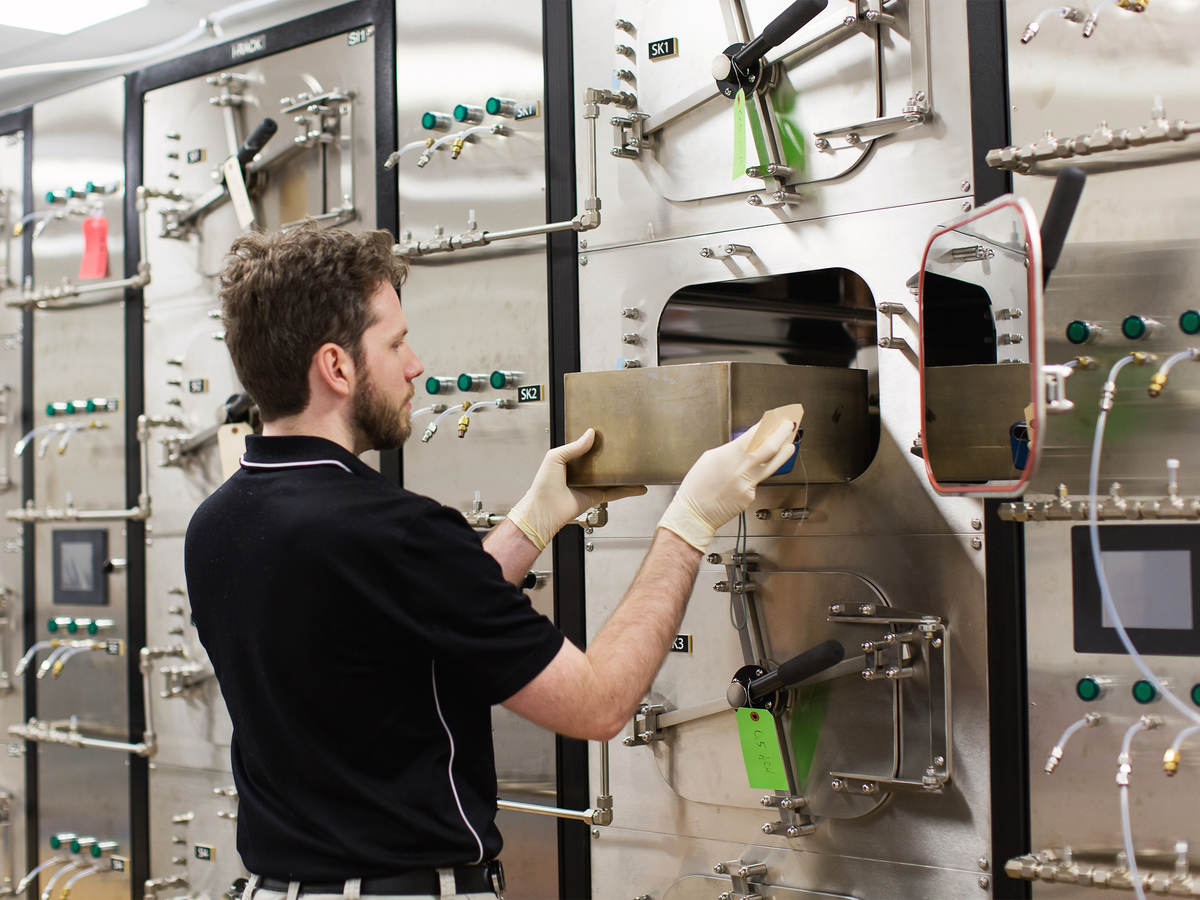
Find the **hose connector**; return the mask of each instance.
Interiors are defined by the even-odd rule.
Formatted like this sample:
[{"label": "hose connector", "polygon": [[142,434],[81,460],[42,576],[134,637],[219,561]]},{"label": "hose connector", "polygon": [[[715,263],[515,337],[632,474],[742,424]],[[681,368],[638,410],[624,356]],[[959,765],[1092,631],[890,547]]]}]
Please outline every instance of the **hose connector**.
[{"label": "hose connector", "polygon": [[1171,747],[1164,753],[1163,762],[1163,770],[1167,776],[1174,776],[1178,771],[1181,759],[1181,751],[1175,747]]},{"label": "hose connector", "polygon": [[425,430],[421,438],[421,443],[428,443],[437,432],[437,427],[436,423],[431,422]]},{"label": "hose connector", "polygon": [[1151,379],[1148,389],[1149,396],[1153,398],[1161,394],[1167,383],[1169,371],[1179,362],[1189,359],[1193,360],[1200,359],[1200,348],[1189,348],[1169,357]]},{"label": "hose connector", "polygon": [[1148,393],[1151,398],[1158,397],[1161,393],[1167,382],[1168,376],[1160,369],[1152,378],[1148,388]]},{"label": "hose connector", "polygon": [[460,439],[465,437],[470,424],[470,418],[468,415],[464,415],[458,420],[457,431],[457,435]]},{"label": "hose connector", "polygon": [[458,159],[465,145],[465,138],[459,137],[452,142],[451,159],[456,160]]}]

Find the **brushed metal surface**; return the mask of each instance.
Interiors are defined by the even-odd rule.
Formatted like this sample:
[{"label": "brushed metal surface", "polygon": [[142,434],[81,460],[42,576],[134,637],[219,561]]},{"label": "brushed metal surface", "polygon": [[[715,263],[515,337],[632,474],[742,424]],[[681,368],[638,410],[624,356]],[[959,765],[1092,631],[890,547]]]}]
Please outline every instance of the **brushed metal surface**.
[{"label": "brushed metal surface", "polygon": [[[763,836],[759,826],[776,818],[757,806],[757,793],[745,789],[745,775],[737,743],[713,741],[717,723],[697,732],[696,746],[683,746],[683,728],[669,751],[682,765],[672,772],[659,763],[659,747],[624,747],[619,737],[611,747],[614,824],[650,844],[666,833],[680,858],[707,839],[775,848],[781,855],[779,884],[835,888],[855,895],[854,878],[814,883],[813,876],[837,857],[919,864],[930,868],[921,879],[904,882],[897,893],[876,890],[867,897],[953,896],[954,870],[971,870],[980,857],[989,857],[990,819],[982,554],[972,549],[966,535],[820,536],[796,538],[751,537],[748,548],[759,555],[761,577],[771,607],[779,604],[766,629],[778,657],[837,633],[814,612],[784,611],[846,592],[853,599],[855,577],[873,583],[895,607],[944,616],[955,644],[951,657],[953,734],[951,782],[943,795],[895,794],[879,811],[861,818],[821,819],[814,835],[793,839]],[[648,700],[681,709],[720,697],[742,658],[738,634],[730,624],[727,594],[713,593],[712,583],[726,576],[725,569],[704,563],[679,632],[694,635],[692,654],[670,653],[651,688]],[[614,538],[595,533],[587,563],[588,627],[594,632],[616,606],[650,538]],[[878,723],[877,706],[855,707],[856,694],[839,686],[831,690],[827,722],[837,726],[822,736],[811,778],[821,766],[877,763],[872,749],[855,747],[854,736],[869,736]],[[906,700],[905,715],[913,714],[901,752],[906,767],[920,764],[929,746],[917,704]],[[604,830],[592,848],[594,872],[631,864],[629,841],[615,847]],[[679,796],[663,773],[703,785],[702,768],[712,786],[709,800]],[[610,885],[596,876],[597,896],[609,897],[629,880]],[[592,751],[592,779],[598,779],[598,752]],[[732,541],[718,539],[712,549],[729,551]],[[678,871],[672,863],[663,865],[660,874]],[[697,870],[711,871],[714,858]],[[814,794],[820,804],[833,801]]]},{"label": "brushed metal surface", "polygon": [[[727,100],[714,100],[663,129],[654,148],[639,161],[608,156],[610,130],[605,125],[615,108],[602,107],[598,128],[599,156],[598,192],[603,205],[601,227],[585,236],[591,249],[789,222],[814,221],[839,214],[956,197],[956,207],[971,196],[972,163],[965,6],[930,3],[929,28],[934,121],[880,140],[846,175],[800,189],[801,198],[777,208],[749,206],[745,197],[762,184],[731,178],[732,113]],[[616,2],[573,4],[575,96],[589,87],[612,88],[617,60],[627,69],[628,59],[614,55],[615,43],[632,44],[636,53],[636,85],[621,81],[614,86],[637,93],[644,112],[660,112],[648,105],[653,95],[681,91],[714,84],[704,69],[729,42],[724,5],[714,2],[697,5],[683,1],[645,3]],[[799,93],[799,125],[813,172],[821,175],[826,164],[813,146],[812,132],[850,124],[860,110],[874,116],[875,90],[867,36],[859,35],[794,69],[790,76]],[[907,3],[896,6],[897,26],[886,29],[882,48],[883,108],[887,115],[898,113],[913,92]],[[845,15],[842,3],[831,3],[825,12],[775,52],[784,53]],[[752,27],[760,28],[785,5],[781,0],[754,0],[745,4]],[[648,42],[680,34],[680,56],[652,61],[645,59]],[[906,236],[896,231],[880,243],[852,240],[862,256],[899,250]],[[586,197],[587,147],[583,139],[577,142],[578,197]],[[834,167],[859,154],[857,150],[836,150]],[[612,27],[618,17],[632,22],[633,34]],[[684,181],[677,194],[668,179]],[[664,34],[649,30],[662,24]]]},{"label": "brushed metal surface", "polygon": [[729,861],[763,862],[769,870],[765,882],[773,887],[767,897],[807,898],[805,891],[860,900],[910,900],[958,900],[988,896],[988,890],[980,888],[979,880],[988,874],[978,868],[977,859],[963,859],[961,868],[948,869],[867,859],[856,852],[861,845],[847,843],[848,853],[830,853],[776,848],[749,841],[725,841],[691,835],[662,834],[629,829],[620,824],[601,830],[593,842],[592,883],[594,900],[624,900],[645,894],[656,898],[663,897],[712,900],[732,886],[728,876],[719,882],[713,876],[713,865]]},{"label": "brushed metal surface", "polygon": [[[864,474],[848,484],[760,488],[757,506],[770,509],[808,507],[813,512],[805,522],[749,519],[750,534],[842,533],[847,534],[969,532],[982,507],[977,501],[934,496],[928,491],[923,461],[909,451],[921,427],[916,347],[915,298],[908,294],[903,283],[919,268],[925,242],[938,225],[961,216],[959,204],[951,201],[828,218],[808,225],[788,223],[585,253],[588,264],[580,268],[581,372],[620,369],[622,358],[635,358],[648,368],[658,362],[655,337],[671,298],[684,287],[721,280],[732,286],[741,278],[843,267],[862,277],[875,303],[894,301],[906,306],[906,314],[878,318],[879,337],[892,333],[906,342],[907,349],[884,350],[865,345],[856,356],[853,366],[870,371],[869,391],[877,394],[881,420],[878,450]],[[651,486],[647,496],[612,503],[605,535],[650,535],[672,493],[670,488]],[[729,242],[753,246],[755,257],[717,260],[700,257],[701,248]],[[745,360],[779,362],[779,353],[748,352]],[[620,337],[632,330],[642,342],[632,352]],[[862,253],[862,247],[892,246],[889,253]],[[637,309],[639,318],[633,321],[621,315],[624,308]],[[732,537],[737,527],[732,523],[720,533]]]},{"label": "brushed metal surface", "polygon": [[[22,382],[20,310],[0,307],[0,447],[0,504],[16,506],[21,495],[21,467],[11,455],[11,446],[20,438]],[[10,675],[22,650],[23,608],[23,556],[21,549],[22,525],[5,521],[0,524],[0,587],[11,591],[4,600],[6,625],[0,626],[0,646],[9,684],[0,686],[0,722],[5,724],[23,719],[23,688]],[[12,225],[22,217],[24,198],[24,160],[27,145],[23,131],[0,136],[0,222],[0,289],[6,293],[22,283],[24,268],[24,239],[12,236]],[[22,852],[25,839],[24,743],[13,740],[10,746],[7,736],[0,743],[7,752],[0,753],[0,788],[13,794],[8,830],[8,846],[12,848],[7,858],[0,858],[0,884],[7,877],[13,886],[26,869]]]},{"label": "brushed metal surface", "polygon": [[1028,363],[1009,365],[986,364],[932,367],[926,370],[926,415],[923,448],[939,482],[1014,481],[1022,472],[1015,467],[1009,431],[1014,423],[1025,421],[1025,408],[1030,404],[1030,375]]},{"label": "brushed metal surface", "polygon": [[[34,312],[34,425],[47,425],[46,403],[100,396],[121,398],[121,412],[93,416],[108,428],[75,434],[64,456],[54,452],[55,440],[44,458],[35,461],[34,499],[39,506],[62,506],[70,497],[79,508],[125,508],[124,317],[121,303],[90,308]],[[108,269],[111,278],[123,276],[124,128],[124,78],[115,78],[36,104],[33,111],[34,146],[33,183],[36,209],[45,209],[44,194],[91,181],[98,183],[119,182],[121,189],[102,198],[102,211],[108,221]],[[126,758],[117,752],[38,744],[33,752],[39,753],[39,846],[49,855],[46,836],[60,830],[117,840],[129,851],[128,783]],[[81,730],[120,740],[127,739],[126,659],[86,652],[73,658],[57,679],[48,677],[38,684],[38,717],[52,721],[78,715]],[[52,523],[36,525],[37,582],[41,588],[37,605],[39,637],[47,636],[44,621],[55,615],[110,617],[116,622],[110,637],[126,638],[125,575],[119,569],[108,576],[108,607],[52,605],[53,568],[50,538],[57,529],[100,528],[107,531],[109,556],[126,556],[122,522],[107,524]],[[78,281],[83,242],[79,217],[51,223],[33,244],[35,287],[53,285],[65,276]],[[105,875],[79,884],[99,897],[128,896],[128,878]],[[37,442],[25,452],[37,452]]]},{"label": "brushed metal surface", "polygon": [[[1112,862],[1121,841],[1117,791],[1113,785],[1122,734],[1142,713],[1163,715],[1164,727],[1134,738],[1130,795],[1135,847],[1170,851],[1178,839],[1194,840],[1200,823],[1194,802],[1199,755],[1185,748],[1180,772],[1170,780],[1161,773],[1162,752],[1186,723],[1163,701],[1144,707],[1131,700],[1130,685],[1140,674],[1124,654],[1087,654],[1074,651],[1069,523],[1038,523],[1025,526],[1032,849],[1052,846],[1097,849]],[[1198,343],[1177,328],[1180,312],[1197,308],[1194,289],[1200,222],[1195,213],[1197,160],[1127,169],[1119,152],[1094,156],[1086,164],[1116,165],[1111,172],[1090,172],[1059,265],[1046,288],[1046,362],[1059,364],[1081,353],[1095,358],[1098,368],[1075,371],[1065,386],[1075,410],[1047,418],[1043,463],[1025,499],[1056,497],[1060,483],[1075,501],[1086,496],[1088,463],[1102,385],[1113,362],[1134,349],[1164,356]],[[1115,130],[1148,124],[1160,98],[1167,117],[1195,118],[1200,100],[1200,86],[1184,74],[1192,69],[1191,11],[1172,3],[1148,8],[1147,14],[1101,14],[1092,38],[1080,40],[1080,26],[1049,18],[1032,43],[1020,45],[1021,30],[1045,7],[1037,0],[1015,0],[1006,5],[1012,142],[1025,145],[1049,131],[1060,137],[1091,133],[1104,120]],[[1146,390],[1155,366],[1129,367],[1118,378],[1115,404],[1108,421],[1100,472],[1101,492],[1117,481],[1125,497],[1155,499],[1166,493],[1166,457],[1180,458],[1180,489],[1186,496],[1200,493],[1193,433],[1200,390],[1195,365],[1185,362],[1173,370],[1163,395],[1151,400]],[[1092,710],[1105,716],[1104,725],[1076,733],[1052,777],[1040,770],[1063,728]],[[1155,656],[1150,668],[1185,692],[1196,682],[1194,658]],[[1132,313],[1160,319],[1164,329],[1146,341],[1130,342],[1120,335],[1121,320]],[[1042,211],[1054,182],[1047,177],[1013,176],[1014,191]],[[1066,325],[1076,318],[1100,324],[1106,329],[1103,342],[1078,346],[1065,341]],[[1083,675],[1110,676],[1115,684],[1101,699],[1086,705],[1074,694],[1075,681]],[[1095,890],[1035,883],[1035,898],[1081,897]]]},{"label": "brushed metal surface", "polygon": [[[1082,850],[1107,850],[1112,863],[1122,842],[1117,792],[1114,783],[1123,734],[1141,715],[1154,714],[1166,719],[1161,729],[1137,735],[1132,742],[1131,808],[1136,848],[1171,852],[1177,840],[1194,840],[1198,821],[1195,803],[1180,801],[1200,791],[1200,750],[1185,744],[1180,772],[1170,779],[1162,772],[1162,754],[1188,722],[1163,700],[1145,706],[1134,701],[1130,693],[1133,683],[1142,676],[1125,653],[1101,654],[1076,652],[1073,645],[1072,583],[1070,541],[1071,528],[1085,525],[1060,523],[1037,523],[1026,526],[1029,687],[1031,814],[1033,849],[1068,846]],[[1195,657],[1149,656],[1151,669],[1185,697],[1197,680]],[[1102,725],[1079,731],[1067,745],[1064,759],[1050,777],[1041,770],[1064,728],[1091,711],[1105,716]],[[1100,699],[1086,704],[1075,695],[1075,681],[1086,675],[1112,679],[1112,685]],[[1159,527],[1148,522],[1141,528]]]},{"label": "brushed metal surface", "polygon": [[865,370],[727,362],[712,362],[607,372],[569,373],[564,380],[566,433],[575,435],[595,426],[598,436],[591,453],[567,466],[571,484],[677,484],[700,455],[753,426],[767,409],[792,403],[803,403],[803,466],[798,460],[789,473],[772,476],[772,483],[839,483],[851,480],[865,469],[868,457],[867,374]]}]

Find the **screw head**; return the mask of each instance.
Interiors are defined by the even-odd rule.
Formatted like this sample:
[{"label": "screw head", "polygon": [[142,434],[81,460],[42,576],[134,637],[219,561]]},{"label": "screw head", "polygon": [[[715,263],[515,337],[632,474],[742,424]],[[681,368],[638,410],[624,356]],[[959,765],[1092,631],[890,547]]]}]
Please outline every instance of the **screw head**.
[{"label": "screw head", "polygon": [[755,513],[755,517],[759,520],[767,520],[771,518],[771,509],[758,509]]},{"label": "screw head", "polygon": [[990,878],[987,876],[981,876],[978,880],[979,887],[983,889],[988,889],[990,886]]},{"label": "screw head", "polygon": [[713,870],[716,875],[725,874],[727,870],[725,864],[719,862],[713,866]]},{"label": "screw head", "polygon": [[977,862],[979,868],[984,871],[987,871],[990,865],[990,861],[985,857],[980,857]]},{"label": "screw head", "polygon": [[721,555],[715,552],[707,554],[706,561],[710,564],[714,564],[712,565],[720,564],[721,560]]},{"label": "screw head", "polygon": [[973,518],[970,522],[972,529],[977,530],[981,530],[983,526],[982,520],[977,518]]},{"label": "screw head", "polygon": [[971,189],[971,182],[968,180],[963,180],[960,185],[960,189],[964,192],[969,192]]},{"label": "screw head", "polygon": [[800,834],[800,829],[796,826],[787,826],[786,833],[787,837],[792,838],[797,838]]},{"label": "screw head", "polygon": [[973,207],[972,201],[968,200],[962,202],[961,208],[963,212],[969,212]]},{"label": "screw head", "polygon": [[983,547],[983,542],[981,538],[977,537],[972,537],[970,541],[970,546],[975,550],[979,550]]},{"label": "screw head", "polygon": [[815,145],[818,150],[826,150],[830,148],[830,143],[827,139],[822,137],[816,140]]},{"label": "screw head", "polygon": [[770,795],[764,795],[760,797],[760,805],[764,807],[770,807],[774,805],[774,798]]},{"label": "screw head", "polygon": [[944,766],[946,761],[944,756],[940,755],[934,757],[933,762],[935,766],[942,767]]},{"label": "screw head", "polygon": [[590,552],[594,550],[594,542],[587,542],[585,545],[585,551]]},{"label": "screw head", "polygon": [[600,834],[600,828],[593,827],[591,830],[591,834],[594,839],[599,838]]},{"label": "screw head", "polygon": [[588,263],[588,257],[585,255],[579,257],[579,266],[586,266]]},{"label": "screw head", "polygon": [[844,783],[841,778],[836,778],[832,780],[830,785],[832,790],[836,792],[841,792],[844,788]]}]

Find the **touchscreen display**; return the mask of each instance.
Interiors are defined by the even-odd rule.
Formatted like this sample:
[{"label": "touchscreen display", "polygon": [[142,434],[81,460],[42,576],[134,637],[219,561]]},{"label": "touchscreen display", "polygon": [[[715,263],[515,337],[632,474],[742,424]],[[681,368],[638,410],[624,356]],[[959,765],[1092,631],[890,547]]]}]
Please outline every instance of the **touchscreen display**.
[{"label": "touchscreen display", "polygon": [[[1193,623],[1191,552],[1186,550],[1102,551],[1101,556],[1114,603],[1123,624],[1127,629],[1192,629]],[[1114,624],[1106,606],[1102,610],[1103,627],[1112,628]]]}]

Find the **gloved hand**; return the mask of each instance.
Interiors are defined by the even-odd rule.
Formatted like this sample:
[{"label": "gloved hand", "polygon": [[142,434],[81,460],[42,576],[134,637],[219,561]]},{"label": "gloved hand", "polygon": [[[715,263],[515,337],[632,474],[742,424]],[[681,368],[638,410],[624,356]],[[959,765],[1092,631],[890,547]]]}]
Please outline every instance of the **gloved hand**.
[{"label": "gloved hand", "polygon": [[700,551],[704,550],[718,529],[751,505],[755,498],[757,485],[786,462],[793,449],[791,439],[794,429],[794,423],[784,422],[753,451],[749,447],[758,428],[759,423],[733,441],[707,451],[691,467],[657,526],[666,528]]},{"label": "gloved hand", "polygon": [[631,486],[607,488],[568,487],[566,480],[566,462],[582,456],[591,449],[595,436],[595,429],[589,428],[576,440],[550,450],[544,458],[528,491],[509,512],[507,516],[541,551],[561,528],[588,509],[601,503],[646,493],[645,486]]}]

